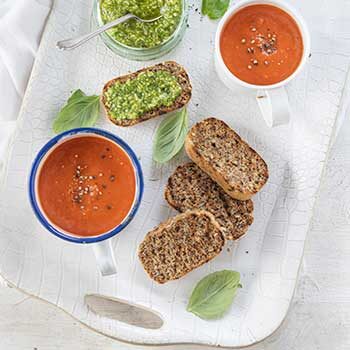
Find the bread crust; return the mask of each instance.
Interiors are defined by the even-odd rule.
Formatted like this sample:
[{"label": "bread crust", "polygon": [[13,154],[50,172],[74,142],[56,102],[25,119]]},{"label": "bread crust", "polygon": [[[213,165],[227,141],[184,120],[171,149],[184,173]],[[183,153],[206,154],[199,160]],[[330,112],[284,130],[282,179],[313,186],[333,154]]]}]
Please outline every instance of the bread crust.
[{"label": "bread crust", "polygon": [[[219,225],[212,214],[203,210],[192,210],[177,215],[167,220],[159,225],[151,231],[147,233],[144,239],[139,246],[138,251],[138,256],[144,269],[150,278],[161,284],[165,283],[169,281],[178,279],[195,269],[216,257],[222,250],[225,243],[225,238]],[[216,232],[211,231],[206,233],[213,235],[212,239],[217,239],[218,246],[216,251],[210,250],[211,247],[207,246],[207,253],[201,257],[201,260],[196,262],[195,264],[185,269],[180,274],[177,270],[173,276],[165,276],[165,271],[162,275],[157,272],[153,262],[150,264],[151,257],[149,248],[152,246],[152,238],[157,238],[162,237],[163,231],[168,228],[176,225],[176,223],[182,220],[190,220],[193,215],[198,217],[203,216],[207,217],[216,230]],[[161,257],[157,256],[157,247],[152,247],[151,252],[156,258],[157,262],[161,261]],[[180,249],[186,243],[181,240],[181,246],[176,246],[176,242],[173,242],[173,249]],[[172,267],[176,271],[176,266],[170,266],[170,270]]]},{"label": "bread crust", "polygon": [[195,163],[189,162],[179,166],[169,178],[164,192],[164,196],[169,205],[180,212],[196,209],[208,211],[213,214],[216,220],[221,225],[226,240],[237,240],[245,234],[254,220],[253,214],[254,206],[252,200],[242,201],[234,199],[230,196],[208,175],[198,167]]},{"label": "bread crust", "polygon": [[[174,61],[167,61],[165,62],[144,68],[132,73],[115,78],[109,81],[104,85],[100,99],[103,110],[104,113],[109,120],[116,125],[124,127],[132,126],[155,117],[174,111],[183,107],[190,101],[192,93],[192,86],[188,75],[185,69],[181,65]],[[181,93],[170,107],[163,106],[157,109],[152,110],[135,119],[125,119],[117,120],[112,117],[108,108],[105,103],[105,98],[104,94],[107,89],[116,82],[125,82],[128,80],[136,78],[140,73],[148,71],[159,71],[164,70],[169,72],[176,77],[182,89]]]},{"label": "bread crust", "polygon": [[[259,154],[253,149],[232,129],[224,122],[213,117],[204,120],[194,125],[189,132],[186,138],[185,143],[185,149],[189,157],[205,172],[216,182],[222,187],[225,192],[233,198],[240,200],[246,200],[250,199],[253,195],[257,193],[267,181],[269,176],[268,168],[265,162]],[[263,171],[261,175],[264,179],[263,184],[256,190],[252,191],[248,190],[244,191],[237,190],[234,185],[227,182],[223,175],[218,171],[213,168],[212,163],[207,161],[203,157],[197,149],[193,141],[193,131],[199,124],[204,122],[208,123],[215,122],[220,122],[226,128],[235,135],[239,142],[250,150],[254,154],[259,158],[263,165]]]}]

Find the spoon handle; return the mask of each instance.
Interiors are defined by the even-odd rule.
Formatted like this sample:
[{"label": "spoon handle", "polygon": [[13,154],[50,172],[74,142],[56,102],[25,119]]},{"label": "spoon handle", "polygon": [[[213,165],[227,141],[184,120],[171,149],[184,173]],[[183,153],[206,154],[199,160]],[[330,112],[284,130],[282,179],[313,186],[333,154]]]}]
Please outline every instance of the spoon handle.
[{"label": "spoon handle", "polygon": [[57,48],[61,50],[70,50],[75,48],[85,43],[85,42],[98,35],[113,27],[130,19],[136,17],[132,14],[127,14],[123,16],[98,28],[94,31],[76,38],[68,39],[60,41],[56,44]]}]

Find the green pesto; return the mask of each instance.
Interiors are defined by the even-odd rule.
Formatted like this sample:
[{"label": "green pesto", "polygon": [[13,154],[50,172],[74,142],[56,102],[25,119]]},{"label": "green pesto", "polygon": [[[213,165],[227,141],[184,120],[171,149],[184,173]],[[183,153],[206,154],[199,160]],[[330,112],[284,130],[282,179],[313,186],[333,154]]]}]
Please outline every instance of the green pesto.
[{"label": "green pesto", "polygon": [[109,114],[117,120],[130,119],[136,119],[145,113],[161,107],[170,107],[181,93],[182,89],[177,79],[167,71],[162,70],[160,71],[148,71],[140,73],[136,78],[127,81],[123,83],[117,82],[112,85],[104,92],[105,104],[109,109]]},{"label": "green pesto", "polygon": [[149,19],[154,18],[162,14],[160,19],[151,23],[142,23],[134,19],[128,21],[118,25],[108,31],[108,34],[116,41],[130,47],[139,48],[151,48],[159,45],[165,42],[175,31],[179,24],[183,10],[182,5],[182,0],[101,0],[100,6],[102,22],[107,23],[128,13],[132,13],[142,18]]}]

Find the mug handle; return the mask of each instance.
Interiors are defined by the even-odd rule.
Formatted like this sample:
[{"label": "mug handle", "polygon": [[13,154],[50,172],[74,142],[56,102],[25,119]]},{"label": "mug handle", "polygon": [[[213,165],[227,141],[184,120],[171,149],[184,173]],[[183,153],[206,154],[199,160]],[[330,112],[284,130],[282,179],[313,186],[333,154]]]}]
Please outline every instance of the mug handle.
[{"label": "mug handle", "polygon": [[111,243],[111,239],[106,239],[108,240],[101,241],[93,244],[93,250],[96,258],[97,264],[103,276],[107,276],[111,275],[116,274],[117,270],[116,269],[116,263],[113,249]]},{"label": "mug handle", "polygon": [[287,93],[284,87],[268,90],[259,90],[256,97],[260,110],[265,121],[269,128],[281,125],[289,123],[291,113],[290,112],[290,107]]}]

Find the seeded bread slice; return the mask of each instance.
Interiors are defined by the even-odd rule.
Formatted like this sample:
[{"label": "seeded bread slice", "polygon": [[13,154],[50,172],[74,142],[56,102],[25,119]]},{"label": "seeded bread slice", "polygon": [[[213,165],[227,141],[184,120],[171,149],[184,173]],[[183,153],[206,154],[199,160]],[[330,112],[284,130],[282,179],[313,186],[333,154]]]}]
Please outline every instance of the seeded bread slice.
[{"label": "seeded bread slice", "polygon": [[265,162],[258,153],[249,146],[246,142],[241,139],[239,135],[224,122],[215,118],[208,118],[194,125],[190,130],[186,138],[185,145],[186,152],[191,159],[217,183],[222,187],[225,192],[233,198],[240,200],[248,200],[262,188],[268,179],[268,168]]},{"label": "seeded bread slice", "polygon": [[195,210],[177,215],[161,224],[147,234],[139,247],[138,256],[145,270],[150,278],[161,284],[165,283],[171,280],[175,280],[185,275],[191,271],[216,257],[221,251],[224,245],[225,240],[220,228],[213,215],[206,211]]},{"label": "seeded bread slice", "polygon": [[165,191],[165,198],[171,207],[181,212],[196,209],[206,210],[213,214],[215,218],[221,227],[225,237],[228,240],[235,240],[244,235],[253,221],[253,203],[251,200],[243,201],[237,200],[232,198],[224,192],[222,188],[194,163],[190,162],[179,166],[169,178]]},{"label": "seeded bread slice", "polygon": [[[110,120],[110,121],[119,126],[125,126],[123,127],[131,126],[136,124],[158,116],[174,111],[183,107],[189,102],[192,94],[192,88],[188,74],[182,66],[173,61],[166,61],[166,62],[154,65],[120,77],[111,80],[104,85],[101,97],[101,102],[106,115]],[[122,119],[118,120],[113,118],[110,113],[110,111],[105,102],[105,98],[104,94],[107,89],[116,82],[125,82],[131,79],[135,79],[140,73],[148,71],[159,71],[164,70],[170,72],[174,76],[175,76],[182,89],[181,93],[170,107],[163,106],[145,113],[136,119]]]}]

